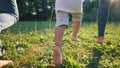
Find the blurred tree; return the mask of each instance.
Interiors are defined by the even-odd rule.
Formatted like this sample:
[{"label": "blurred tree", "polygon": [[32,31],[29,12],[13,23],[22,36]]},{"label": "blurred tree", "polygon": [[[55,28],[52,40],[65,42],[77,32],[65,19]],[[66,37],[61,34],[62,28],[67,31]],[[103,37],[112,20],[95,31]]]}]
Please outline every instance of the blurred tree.
[{"label": "blurred tree", "polygon": [[110,16],[109,20],[112,21],[118,21],[116,22],[120,21],[120,0],[116,0],[112,1],[112,2],[110,14]]},{"label": "blurred tree", "polygon": [[48,7],[48,0],[17,0],[18,5],[20,14],[20,20],[40,20],[40,21],[44,20],[44,21],[48,19],[50,15],[50,9]]},{"label": "blurred tree", "polygon": [[20,20],[24,19],[26,14],[28,11],[28,4],[27,0],[17,0],[19,11],[20,15],[19,13],[20,16]]},{"label": "blurred tree", "polygon": [[98,6],[98,0],[85,0],[83,10],[84,15],[83,16],[83,20],[88,21],[95,21],[96,19]]},{"label": "blurred tree", "polygon": [[[20,14],[20,20],[24,20],[33,21],[33,20],[46,21],[46,20],[49,21],[55,20],[55,14],[54,9],[55,11],[54,5],[55,7],[54,3],[55,5],[55,0],[17,0],[19,10]],[[97,15],[97,11],[99,2],[98,1],[100,0],[85,0],[83,8],[84,9],[83,12],[84,13],[83,16],[83,21],[96,21],[97,17],[96,19]],[[120,21],[120,6],[119,8],[120,4],[120,0],[115,0],[117,1],[113,1],[112,4],[111,9],[110,16],[109,20],[112,21]]]}]

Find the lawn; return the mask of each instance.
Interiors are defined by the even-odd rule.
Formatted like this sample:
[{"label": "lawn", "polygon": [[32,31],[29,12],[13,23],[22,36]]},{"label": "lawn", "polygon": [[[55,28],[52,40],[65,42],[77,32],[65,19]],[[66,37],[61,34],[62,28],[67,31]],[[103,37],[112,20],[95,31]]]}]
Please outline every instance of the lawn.
[{"label": "lawn", "polygon": [[[0,39],[2,40],[3,48],[3,55],[4,56],[0,57],[2,59],[10,59],[14,61],[14,63],[13,67],[16,68],[46,68],[46,67],[50,68],[54,67],[53,60],[52,62],[52,57],[54,46],[54,22],[41,22],[35,21],[33,22],[19,22],[17,23],[11,27],[3,31],[2,32],[0,35]],[[106,28],[105,37],[105,42],[101,45],[100,45],[96,43],[97,39],[97,23],[93,22],[83,22],[79,31],[78,36],[80,40],[79,42],[74,42],[70,40],[70,36],[72,31],[71,27],[71,23],[70,25],[66,30],[63,39],[63,49],[62,47],[63,53],[63,63],[61,67],[62,68],[120,68],[120,23],[108,23]]]}]

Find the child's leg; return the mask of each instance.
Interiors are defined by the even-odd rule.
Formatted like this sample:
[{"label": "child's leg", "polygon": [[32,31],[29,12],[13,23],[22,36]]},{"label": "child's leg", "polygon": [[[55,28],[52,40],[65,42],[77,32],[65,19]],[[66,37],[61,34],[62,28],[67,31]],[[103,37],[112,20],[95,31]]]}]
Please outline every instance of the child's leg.
[{"label": "child's leg", "polygon": [[62,11],[58,11],[57,13],[56,11],[56,20],[57,18],[56,22],[55,35],[55,46],[53,54],[53,61],[56,67],[57,65],[57,67],[60,66],[62,63],[62,40],[64,33],[64,32],[67,27],[69,19],[68,13]]},{"label": "child's leg", "polygon": [[[110,4],[111,0],[100,0],[99,3],[98,16],[98,43],[101,44],[103,43],[104,39],[104,35],[106,24],[108,19],[110,7]],[[104,10],[103,11],[103,9],[104,9]]]},{"label": "child's leg", "polygon": [[62,64],[62,49],[61,51],[62,47],[62,40],[64,33],[65,28],[66,30],[66,26],[65,25],[61,25],[63,26],[56,27],[55,32],[55,46],[53,56],[53,61],[56,67],[57,66],[58,66]]},{"label": "child's leg", "polygon": [[72,32],[71,40],[74,41],[79,41],[78,37],[77,39],[77,34],[79,30],[81,21],[82,19],[82,13],[72,13],[73,24],[72,29],[73,29]]},{"label": "child's leg", "polygon": [[77,38],[77,34],[79,30],[80,26],[80,21],[74,21],[73,24],[72,29],[73,29],[72,33],[73,31],[71,38],[72,41],[78,41],[80,39]]}]

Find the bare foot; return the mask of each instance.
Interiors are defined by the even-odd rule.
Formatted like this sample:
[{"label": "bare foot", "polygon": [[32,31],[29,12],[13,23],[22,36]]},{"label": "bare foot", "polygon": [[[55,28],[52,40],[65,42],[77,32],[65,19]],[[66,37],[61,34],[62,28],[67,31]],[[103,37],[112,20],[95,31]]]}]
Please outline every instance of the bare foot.
[{"label": "bare foot", "polygon": [[53,62],[57,68],[58,67],[62,64],[62,53],[60,48],[59,47],[55,47],[53,55]]},{"label": "bare foot", "polygon": [[98,42],[96,43],[100,44],[103,44],[104,40],[104,38],[105,37],[101,36],[99,37],[98,38]]},{"label": "bare foot", "polygon": [[0,60],[0,68],[7,65],[12,65],[13,63],[13,61],[11,60]]},{"label": "bare foot", "polygon": [[71,36],[71,40],[73,41],[77,41],[78,43],[79,39],[77,37]]}]

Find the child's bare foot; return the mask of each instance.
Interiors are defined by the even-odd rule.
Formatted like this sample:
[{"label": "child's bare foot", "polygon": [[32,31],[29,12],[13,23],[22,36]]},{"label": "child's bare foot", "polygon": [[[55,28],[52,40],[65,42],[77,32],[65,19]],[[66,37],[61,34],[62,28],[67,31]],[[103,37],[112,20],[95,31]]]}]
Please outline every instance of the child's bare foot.
[{"label": "child's bare foot", "polygon": [[8,65],[12,65],[13,63],[13,61],[11,60],[0,60],[0,68]]},{"label": "child's bare foot", "polygon": [[62,64],[62,53],[60,48],[59,47],[55,47],[53,55],[53,62],[57,68],[58,67]]},{"label": "child's bare foot", "polygon": [[100,44],[103,44],[104,40],[104,37],[103,36],[99,36],[98,38],[98,42],[96,43]]},{"label": "child's bare foot", "polygon": [[77,37],[71,36],[71,40],[74,41],[79,41],[79,39]]}]

